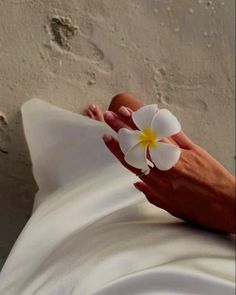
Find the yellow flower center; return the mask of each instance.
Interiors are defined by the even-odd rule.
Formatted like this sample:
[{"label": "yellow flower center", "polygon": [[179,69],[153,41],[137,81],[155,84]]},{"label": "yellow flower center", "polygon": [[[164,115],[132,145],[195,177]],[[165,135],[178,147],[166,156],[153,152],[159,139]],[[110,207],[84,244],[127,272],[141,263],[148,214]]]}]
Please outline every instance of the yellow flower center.
[{"label": "yellow flower center", "polygon": [[151,146],[149,147],[155,148],[157,145],[157,136],[156,132],[153,131],[153,130],[146,128],[143,131],[142,129],[142,133],[143,134],[139,135],[139,139],[143,147],[146,148],[146,146]]}]

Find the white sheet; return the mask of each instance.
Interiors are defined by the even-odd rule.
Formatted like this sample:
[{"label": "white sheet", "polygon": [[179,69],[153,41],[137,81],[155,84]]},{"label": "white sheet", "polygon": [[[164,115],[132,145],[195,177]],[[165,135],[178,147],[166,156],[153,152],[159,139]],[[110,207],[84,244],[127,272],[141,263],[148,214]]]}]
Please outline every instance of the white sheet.
[{"label": "white sheet", "polygon": [[33,164],[33,172],[39,187],[32,216],[17,241],[0,275],[0,295],[25,295],[40,294],[44,295],[75,294],[87,295],[154,294],[234,294],[234,242],[232,236],[214,233],[191,227],[148,203],[143,195],[135,190],[132,184],[137,178],[125,170],[105,148],[101,138],[103,133],[109,129],[102,123],[96,122],[82,116],[63,110],[37,99],[33,99],[24,104],[22,111],[25,133]]}]

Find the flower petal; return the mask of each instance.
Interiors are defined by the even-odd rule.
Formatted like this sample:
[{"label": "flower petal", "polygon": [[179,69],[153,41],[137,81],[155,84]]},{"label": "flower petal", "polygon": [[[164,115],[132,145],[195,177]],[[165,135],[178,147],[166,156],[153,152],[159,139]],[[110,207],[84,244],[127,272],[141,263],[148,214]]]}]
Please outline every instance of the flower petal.
[{"label": "flower petal", "polygon": [[148,170],[149,168],[147,164],[147,160],[146,156],[147,150],[147,146],[145,149],[142,144],[138,144],[129,150],[125,156],[125,161],[130,165],[136,168],[141,169],[144,171]]},{"label": "flower petal", "polygon": [[147,158],[147,162],[148,166],[150,166],[152,169],[155,165]]},{"label": "flower petal", "polygon": [[162,109],[158,111],[154,117],[151,124],[151,129],[157,132],[158,140],[175,134],[181,131],[181,126],[178,120],[169,110],[165,109]]},{"label": "flower petal", "polygon": [[118,139],[120,147],[123,153],[125,154],[136,145],[140,142],[139,136],[141,135],[141,132],[137,130],[130,130],[126,128],[121,128],[118,132]]},{"label": "flower petal", "polygon": [[156,104],[151,104],[153,105],[147,105],[142,107],[138,110],[132,113],[132,117],[133,121],[137,127],[141,130],[143,130],[146,128],[150,128],[152,120],[158,109]]},{"label": "flower petal", "polygon": [[151,159],[155,165],[158,169],[163,171],[171,169],[178,161],[180,157],[181,151],[177,146],[170,144],[159,142],[156,148],[150,148],[149,146],[149,151],[151,158]]}]

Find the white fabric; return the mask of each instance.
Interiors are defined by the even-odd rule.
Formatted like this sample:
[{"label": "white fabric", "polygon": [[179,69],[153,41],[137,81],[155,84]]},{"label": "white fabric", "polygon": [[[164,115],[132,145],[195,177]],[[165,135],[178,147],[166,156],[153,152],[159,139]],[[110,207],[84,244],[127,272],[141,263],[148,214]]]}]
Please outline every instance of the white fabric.
[{"label": "white fabric", "polygon": [[101,137],[108,129],[105,125],[55,107],[42,101],[34,99],[23,105],[23,117],[25,133],[28,142],[33,165],[33,172],[39,186],[33,214],[17,241],[0,275],[0,295],[7,295],[57,295],[64,294],[95,295],[180,294],[218,294],[223,295],[234,294],[234,244],[232,236],[210,232],[189,226],[147,202],[144,196],[133,188],[132,184],[137,178],[124,169],[104,146]]}]

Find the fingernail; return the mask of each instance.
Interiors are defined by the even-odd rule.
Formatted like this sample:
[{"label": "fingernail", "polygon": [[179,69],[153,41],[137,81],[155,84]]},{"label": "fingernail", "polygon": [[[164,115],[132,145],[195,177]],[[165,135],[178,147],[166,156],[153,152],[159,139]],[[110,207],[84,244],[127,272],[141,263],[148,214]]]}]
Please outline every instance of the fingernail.
[{"label": "fingernail", "polygon": [[120,114],[125,117],[130,117],[130,113],[126,107],[125,106],[121,106],[118,111],[119,113]]},{"label": "fingernail", "polygon": [[109,142],[112,140],[112,136],[109,134],[104,134],[103,138],[104,142],[108,143]]},{"label": "fingernail", "polygon": [[92,104],[88,107],[92,110],[93,110],[97,107],[93,104]]},{"label": "fingernail", "polygon": [[114,120],[114,116],[110,111],[106,111],[104,115],[104,118],[109,121]]}]

